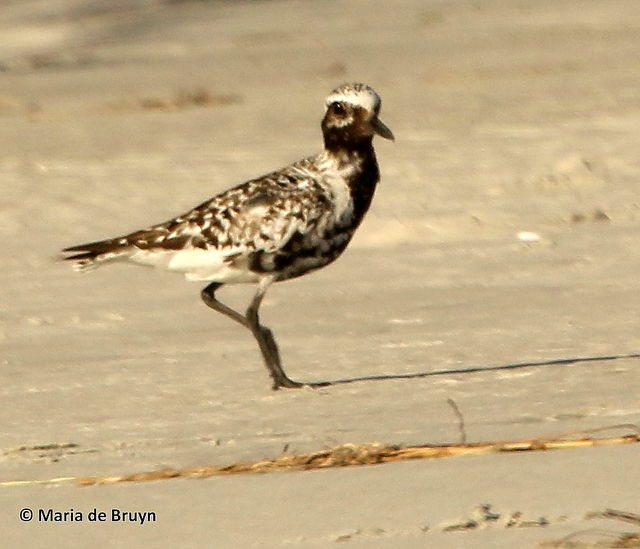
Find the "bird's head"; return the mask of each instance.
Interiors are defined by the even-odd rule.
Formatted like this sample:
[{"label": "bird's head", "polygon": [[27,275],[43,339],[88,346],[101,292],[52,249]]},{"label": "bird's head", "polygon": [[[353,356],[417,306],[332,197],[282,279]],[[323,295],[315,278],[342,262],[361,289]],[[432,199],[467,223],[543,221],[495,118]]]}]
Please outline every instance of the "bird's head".
[{"label": "bird's head", "polygon": [[363,83],[350,83],[341,86],[332,91],[326,100],[326,113],[322,122],[322,127],[326,148],[357,148],[370,142],[375,134],[387,139],[394,140],[393,132],[378,118],[381,105],[380,97],[373,89]]}]

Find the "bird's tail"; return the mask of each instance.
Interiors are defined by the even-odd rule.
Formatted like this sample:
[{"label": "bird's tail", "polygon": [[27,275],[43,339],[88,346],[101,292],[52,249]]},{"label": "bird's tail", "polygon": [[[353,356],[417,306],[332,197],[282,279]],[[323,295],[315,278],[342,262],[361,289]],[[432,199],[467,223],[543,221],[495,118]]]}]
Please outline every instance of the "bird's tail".
[{"label": "bird's tail", "polygon": [[65,260],[74,262],[73,268],[80,271],[87,271],[96,268],[101,264],[121,258],[123,259],[129,255],[131,251],[131,245],[126,238],[116,238],[106,240],[93,242],[70,247],[61,250],[63,254],[72,254],[62,258]]}]

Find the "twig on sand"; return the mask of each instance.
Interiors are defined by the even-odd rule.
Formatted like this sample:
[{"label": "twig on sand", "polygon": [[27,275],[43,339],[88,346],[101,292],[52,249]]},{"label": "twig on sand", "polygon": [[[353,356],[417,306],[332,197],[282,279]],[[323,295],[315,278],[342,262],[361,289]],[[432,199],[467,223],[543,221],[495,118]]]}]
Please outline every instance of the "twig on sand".
[{"label": "twig on sand", "polygon": [[[123,475],[88,477],[69,477],[46,480],[29,480],[0,482],[0,487],[47,484],[73,483],[84,486],[125,482],[138,482],[177,478],[205,478],[216,476],[249,473],[263,473],[279,471],[295,471],[341,467],[369,465],[408,460],[441,458],[468,455],[483,455],[487,454],[550,450],[607,445],[636,443],[640,442],[640,429],[634,425],[625,424],[602,428],[561,433],[540,438],[511,441],[504,441],[443,445],[399,446],[380,443],[346,444],[322,451],[299,454],[282,453],[279,457],[252,462],[242,462],[219,466],[206,466],[176,469],[170,468],[160,470]],[[591,438],[584,436],[603,431],[622,428],[635,431],[631,434],[606,438]]]},{"label": "twig on sand", "polygon": [[[640,532],[631,533],[627,532],[616,532],[600,529],[588,529],[575,532],[559,540],[546,541],[539,543],[543,547],[550,547],[562,549],[612,548],[613,549],[625,548],[629,549],[634,548],[640,548]],[[640,525],[640,515],[628,512],[608,509],[603,512],[595,512],[589,513],[584,517],[587,519],[613,519]],[[597,536],[597,539],[589,541],[583,538],[589,536]]]},{"label": "twig on sand", "polygon": [[467,440],[464,417],[461,412],[456,402],[452,398],[448,398],[447,401],[453,410],[458,420],[458,427],[460,434],[460,443],[465,444]]},{"label": "twig on sand", "polygon": [[627,522],[640,526],[640,515],[628,512],[615,510],[611,509],[608,509],[603,512],[596,512],[590,513],[584,518],[590,519],[599,518],[614,519],[622,521]]}]

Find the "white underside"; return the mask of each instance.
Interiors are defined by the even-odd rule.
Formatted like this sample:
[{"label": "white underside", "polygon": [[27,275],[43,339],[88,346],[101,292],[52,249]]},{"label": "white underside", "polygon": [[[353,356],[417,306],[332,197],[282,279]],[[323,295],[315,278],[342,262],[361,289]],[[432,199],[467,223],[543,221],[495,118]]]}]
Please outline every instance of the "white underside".
[{"label": "white underside", "polygon": [[225,258],[239,251],[231,249],[223,252],[215,250],[205,250],[198,248],[191,248],[182,250],[138,250],[129,255],[128,259],[134,263],[163,269],[184,274],[187,280],[194,281],[214,281],[222,283],[249,283],[258,282],[262,277],[257,274],[247,270],[235,268],[225,262]]}]

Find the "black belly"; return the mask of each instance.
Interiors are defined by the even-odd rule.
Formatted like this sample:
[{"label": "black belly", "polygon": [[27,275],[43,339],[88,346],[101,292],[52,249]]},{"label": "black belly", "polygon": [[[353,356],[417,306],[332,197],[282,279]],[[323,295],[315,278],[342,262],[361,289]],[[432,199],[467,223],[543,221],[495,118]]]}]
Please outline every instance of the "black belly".
[{"label": "black belly", "polygon": [[294,234],[285,247],[275,252],[256,251],[249,256],[249,268],[254,272],[260,274],[274,274],[276,282],[298,277],[329,264],[339,257],[347,246],[355,229],[348,228],[326,234],[321,238],[314,238],[307,235]]}]

